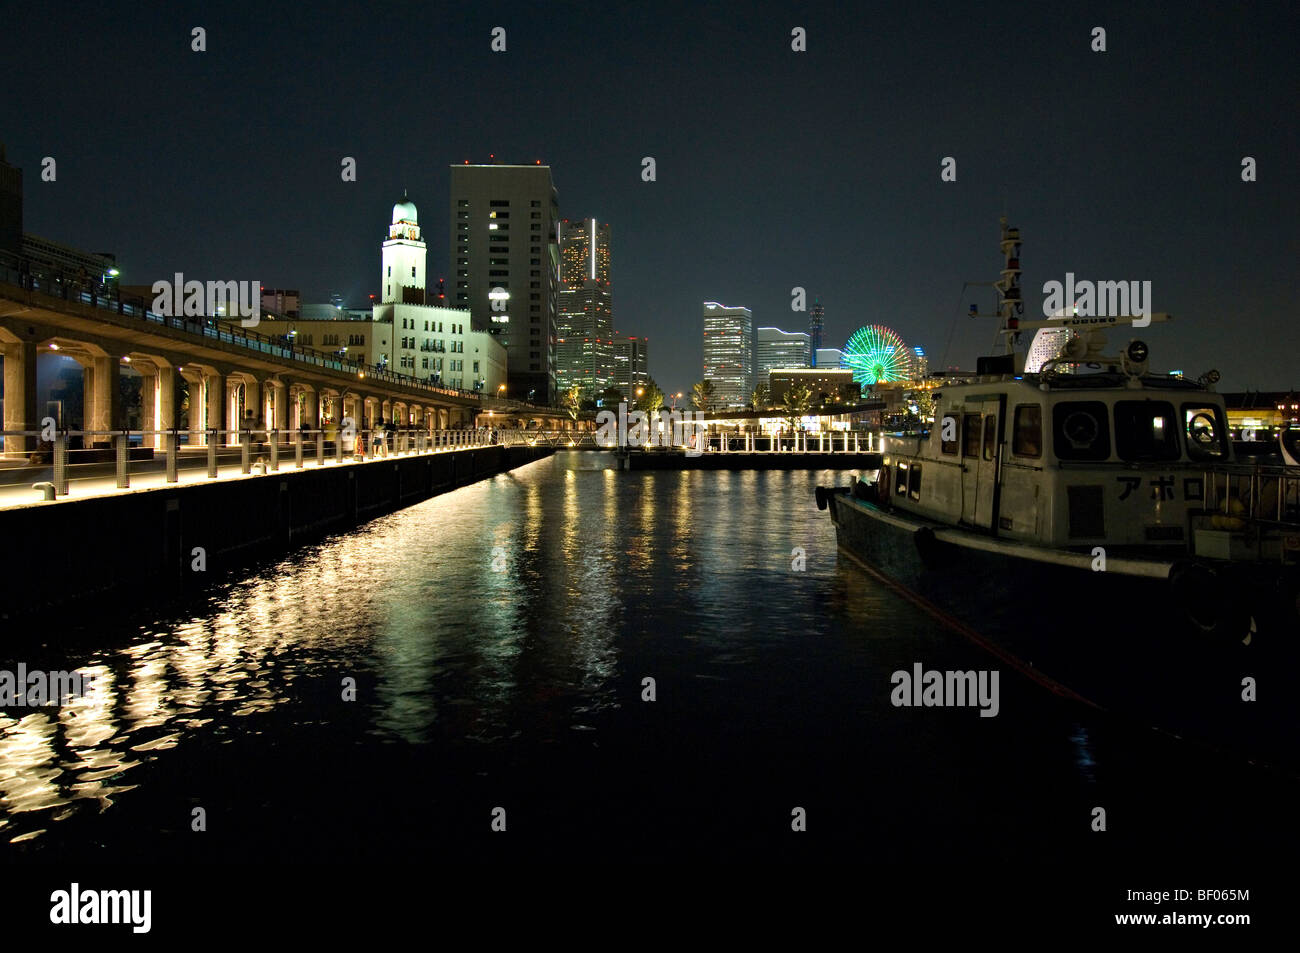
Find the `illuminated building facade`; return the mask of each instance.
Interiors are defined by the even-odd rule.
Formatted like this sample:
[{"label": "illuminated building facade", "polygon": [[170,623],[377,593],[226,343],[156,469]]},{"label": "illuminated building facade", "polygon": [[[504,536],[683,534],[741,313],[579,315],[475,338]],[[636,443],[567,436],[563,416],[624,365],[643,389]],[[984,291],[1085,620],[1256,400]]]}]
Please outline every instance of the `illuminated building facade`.
[{"label": "illuminated building facade", "polygon": [[712,382],[715,392],[715,405],[720,408],[746,406],[755,385],[753,357],[753,321],[750,309],[723,305],[717,302],[704,302],[703,307],[703,327],[704,379]]},{"label": "illuminated building facade", "polygon": [[612,384],[614,377],[614,338],[610,276],[610,228],[608,224],[599,224],[595,218],[561,222],[559,230],[560,267],[560,288],[558,295],[556,358],[556,388],[561,394],[577,384],[585,396],[595,396]]},{"label": "illuminated building facade", "polygon": [[614,364],[614,386],[618,387],[625,398],[630,402],[636,387],[645,385],[649,381],[648,366],[648,340],[645,336],[616,335],[613,342]]},{"label": "illuminated building facade", "polygon": [[769,382],[769,374],[773,368],[800,368],[809,366],[810,344],[810,335],[802,332],[788,332],[777,328],[763,327],[756,330],[756,384],[767,386]]}]

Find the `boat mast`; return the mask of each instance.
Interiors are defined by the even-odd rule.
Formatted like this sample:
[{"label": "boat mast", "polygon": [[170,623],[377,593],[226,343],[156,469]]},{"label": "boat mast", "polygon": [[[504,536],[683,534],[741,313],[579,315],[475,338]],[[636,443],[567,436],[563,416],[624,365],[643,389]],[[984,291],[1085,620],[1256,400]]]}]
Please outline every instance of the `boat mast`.
[{"label": "boat mast", "polygon": [[[1000,296],[999,307],[1000,325],[1002,329],[1014,328],[1019,319],[1023,317],[1023,302],[1021,284],[1020,252],[1021,242],[1019,229],[1008,225],[1004,215],[1000,218],[1001,232],[1001,248],[1004,258],[1004,266],[999,280],[993,284]],[[1017,335],[1005,334],[1005,354],[1014,354],[1014,339]]]}]

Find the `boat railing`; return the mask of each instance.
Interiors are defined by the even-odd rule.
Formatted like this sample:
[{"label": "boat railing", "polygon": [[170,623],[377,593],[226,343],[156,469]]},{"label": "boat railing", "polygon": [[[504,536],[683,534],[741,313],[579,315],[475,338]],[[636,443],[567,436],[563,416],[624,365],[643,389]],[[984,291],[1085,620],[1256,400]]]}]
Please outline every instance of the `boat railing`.
[{"label": "boat railing", "polygon": [[1257,464],[1215,464],[1204,470],[1205,512],[1245,521],[1260,527],[1274,527],[1290,533],[1300,533],[1300,467]]}]

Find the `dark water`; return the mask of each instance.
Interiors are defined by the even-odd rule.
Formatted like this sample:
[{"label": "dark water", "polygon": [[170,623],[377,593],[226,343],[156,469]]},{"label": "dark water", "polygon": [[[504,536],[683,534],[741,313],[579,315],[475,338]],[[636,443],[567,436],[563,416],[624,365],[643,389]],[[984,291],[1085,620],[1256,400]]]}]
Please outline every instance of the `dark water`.
[{"label": "dark water", "polygon": [[[599,454],[564,454],[399,512],[183,603],[162,607],[147,590],[6,635],[8,656],[45,669],[83,667],[112,685],[103,704],[6,711],[0,718],[0,841],[9,860],[376,860],[436,854],[445,860],[843,859],[881,865],[931,858],[944,869],[990,870],[1011,862],[1118,865],[1121,873],[1152,859],[1234,865],[1295,850],[1295,782],[1131,725],[1109,721],[1001,670],[999,716],[982,719],[974,708],[894,708],[889,675],[899,668],[994,669],[999,663],[836,555],[833,524],[812,502],[816,484],[844,482],[845,474],[768,472],[620,472],[598,468]],[[506,808],[507,835],[491,832],[493,808]],[[1096,806],[1106,809],[1107,832],[1090,830]],[[807,832],[791,831],[793,809],[806,810]],[[194,807],[206,812],[206,832],[190,830]],[[642,701],[645,677],[655,678],[656,701]],[[356,701],[343,700],[345,679],[355,680]],[[795,548],[804,550],[806,569],[792,570]]]}]

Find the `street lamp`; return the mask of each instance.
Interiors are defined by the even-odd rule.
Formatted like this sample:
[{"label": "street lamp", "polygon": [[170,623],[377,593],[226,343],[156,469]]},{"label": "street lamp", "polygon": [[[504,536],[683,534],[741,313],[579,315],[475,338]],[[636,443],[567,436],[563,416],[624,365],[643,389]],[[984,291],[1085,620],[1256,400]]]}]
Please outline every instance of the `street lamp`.
[{"label": "street lamp", "polygon": [[[639,399],[644,393],[644,387],[637,387],[635,391],[635,396]],[[633,406],[635,409],[637,401],[633,401]]]}]

